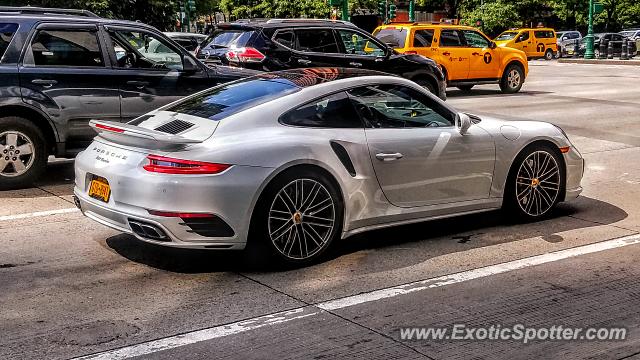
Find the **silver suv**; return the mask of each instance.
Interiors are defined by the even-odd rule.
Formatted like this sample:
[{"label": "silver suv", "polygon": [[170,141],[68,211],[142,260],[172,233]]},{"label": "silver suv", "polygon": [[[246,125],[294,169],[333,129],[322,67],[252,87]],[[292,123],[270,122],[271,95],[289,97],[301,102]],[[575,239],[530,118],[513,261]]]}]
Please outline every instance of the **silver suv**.
[{"label": "silver suv", "polygon": [[573,52],[575,49],[575,44],[577,43],[579,44],[582,38],[581,32],[577,31],[562,31],[557,33],[557,42],[558,50],[556,54],[556,58],[558,58]]}]

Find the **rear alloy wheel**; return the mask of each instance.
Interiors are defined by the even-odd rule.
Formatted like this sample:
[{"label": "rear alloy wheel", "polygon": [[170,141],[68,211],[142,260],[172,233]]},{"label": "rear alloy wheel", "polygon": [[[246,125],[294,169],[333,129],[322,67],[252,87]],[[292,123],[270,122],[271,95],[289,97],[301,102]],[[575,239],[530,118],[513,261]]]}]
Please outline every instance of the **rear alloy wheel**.
[{"label": "rear alloy wheel", "polygon": [[554,57],[553,51],[551,49],[547,49],[544,55],[545,60],[547,60],[548,61],[553,59]]},{"label": "rear alloy wheel", "polygon": [[507,185],[508,187],[505,196],[510,208],[514,209],[519,218],[532,219],[540,218],[547,214],[561,199],[564,189],[565,174],[559,156],[547,146],[539,146],[532,149],[519,157],[514,164],[514,170]]},{"label": "rear alloy wheel", "polygon": [[15,117],[7,117],[5,118],[0,118],[0,190],[4,190],[27,186],[34,182],[39,176],[46,166],[46,158],[44,138],[41,131],[27,119]]},{"label": "rear alloy wheel", "polygon": [[273,255],[281,262],[293,265],[304,265],[312,262],[320,257],[327,249],[335,238],[339,237],[342,231],[343,203],[337,189],[333,183],[323,175],[304,169],[289,173],[276,179],[265,191],[264,199],[256,209],[250,237],[250,243],[262,238],[261,244],[267,245]]},{"label": "rear alloy wheel", "polygon": [[501,79],[500,86],[502,92],[507,93],[514,93],[518,92],[521,88],[523,84],[524,78],[524,74],[520,66],[514,65],[509,65],[506,69]]}]

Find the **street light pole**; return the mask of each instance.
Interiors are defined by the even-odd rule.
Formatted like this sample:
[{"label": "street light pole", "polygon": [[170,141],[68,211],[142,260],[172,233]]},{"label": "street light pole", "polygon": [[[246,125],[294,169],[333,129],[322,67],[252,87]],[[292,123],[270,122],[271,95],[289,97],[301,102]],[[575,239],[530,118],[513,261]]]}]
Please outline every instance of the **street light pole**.
[{"label": "street light pole", "polygon": [[414,0],[410,0],[409,3],[409,20],[410,22],[414,22],[415,20],[415,7]]},{"label": "street light pole", "polygon": [[593,24],[593,17],[594,7],[593,0],[589,0],[588,28],[588,33],[586,37],[585,44],[586,48],[584,56],[585,59],[594,59],[594,47]]}]

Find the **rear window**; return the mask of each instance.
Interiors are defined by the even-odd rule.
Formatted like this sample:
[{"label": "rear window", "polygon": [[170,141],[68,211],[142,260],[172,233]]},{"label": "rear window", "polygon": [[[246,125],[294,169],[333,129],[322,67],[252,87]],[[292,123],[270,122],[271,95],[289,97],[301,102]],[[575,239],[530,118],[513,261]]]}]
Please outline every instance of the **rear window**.
[{"label": "rear window", "polygon": [[384,43],[392,47],[397,48],[404,48],[405,46],[407,35],[407,30],[404,29],[386,28],[378,31],[374,33],[374,36]]},{"label": "rear window", "polygon": [[252,77],[211,89],[197,96],[190,98],[171,107],[165,110],[211,119],[217,121],[249,108],[265,103],[289,94],[299,91],[301,88],[291,81],[284,78],[278,78],[272,79],[261,77]]},{"label": "rear window", "polygon": [[248,42],[254,33],[254,31],[250,30],[240,30],[220,29],[216,29],[203,43],[207,44],[205,48],[210,48],[214,49],[219,48],[223,48],[244,47]]},{"label": "rear window", "polygon": [[8,47],[10,42],[18,28],[18,24],[0,23],[0,59],[2,58],[5,52]]}]

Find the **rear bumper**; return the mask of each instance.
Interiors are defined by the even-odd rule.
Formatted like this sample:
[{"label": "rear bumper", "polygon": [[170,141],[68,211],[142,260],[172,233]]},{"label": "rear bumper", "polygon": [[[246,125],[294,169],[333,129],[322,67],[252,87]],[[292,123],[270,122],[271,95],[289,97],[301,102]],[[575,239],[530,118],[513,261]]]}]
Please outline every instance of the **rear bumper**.
[{"label": "rear bumper", "polygon": [[[107,204],[101,204],[99,200],[95,200],[76,187],[74,191],[76,204],[84,215],[97,222],[119,231],[130,234],[143,241],[159,245],[180,248],[218,249],[235,250],[242,250],[245,246],[245,241],[238,241],[237,235],[229,238],[212,238],[204,237],[189,232],[189,227],[182,225],[181,218],[167,218],[143,214],[148,212],[144,209],[136,209],[132,208],[128,211],[110,208]],[[163,239],[155,239],[148,236],[141,236],[139,231],[134,231],[132,227],[140,224],[147,224],[159,231]]]}]

